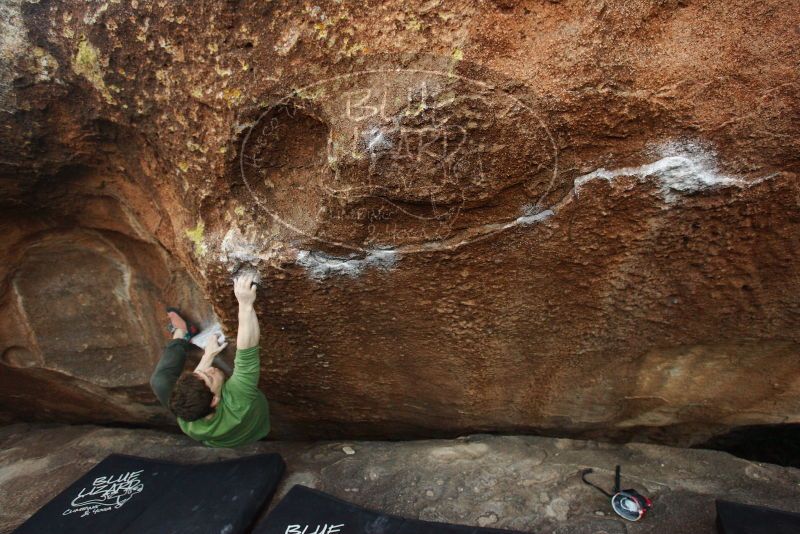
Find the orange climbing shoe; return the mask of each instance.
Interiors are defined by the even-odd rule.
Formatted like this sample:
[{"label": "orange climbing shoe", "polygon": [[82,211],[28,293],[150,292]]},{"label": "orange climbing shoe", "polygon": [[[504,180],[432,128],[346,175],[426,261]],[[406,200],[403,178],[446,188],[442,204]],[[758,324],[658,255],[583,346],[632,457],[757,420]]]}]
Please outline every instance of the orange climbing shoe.
[{"label": "orange climbing shoe", "polygon": [[167,327],[170,334],[174,333],[176,329],[180,329],[186,332],[185,337],[187,340],[196,335],[199,331],[198,327],[182,316],[180,310],[174,307],[168,307],[167,312],[170,322]]}]

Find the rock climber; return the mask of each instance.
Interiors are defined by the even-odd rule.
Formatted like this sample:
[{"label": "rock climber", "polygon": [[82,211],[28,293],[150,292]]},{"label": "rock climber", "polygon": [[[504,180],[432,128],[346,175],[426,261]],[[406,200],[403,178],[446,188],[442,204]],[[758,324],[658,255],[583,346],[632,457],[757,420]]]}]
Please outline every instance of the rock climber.
[{"label": "rock climber", "polygon": [[237,344],[233,373],[227,380],[225,374],[213,364],[214,358],[223,349],[215,335],[210,337],[200,361],[193,371],[182,374],[190,339],[197,329],[174,308],[168,308],[172,340],[167,344],[150,380],[150,384],[159,401],[175,415],[182,431],[190,437],[212,447],[234,447],[260,440],[268,434],[270,427],[268,404],[264,395],[258,388],[260,366],[259,345],[259,324],[254,308],[256,287],[254,274],[244,273],[234,281],[234,292],[239,304]]}]

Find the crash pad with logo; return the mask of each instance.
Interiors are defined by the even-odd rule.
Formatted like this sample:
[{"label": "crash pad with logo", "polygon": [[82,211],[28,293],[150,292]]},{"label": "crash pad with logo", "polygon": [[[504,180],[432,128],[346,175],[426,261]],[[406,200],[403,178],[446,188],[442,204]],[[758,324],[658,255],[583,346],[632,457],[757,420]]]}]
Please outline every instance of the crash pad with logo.
[{"label": "crash pad with logo", "polygon": [[247,532],[259,512],[271,498],[284,472],[285,464],[278,454],[264,454],[206,464],[184,464],[116,454],[112,454],[40,509],[27,521],[15,530],[13,534],[83,534],[87,533],[126,534],[208,533],[237,534]]}]

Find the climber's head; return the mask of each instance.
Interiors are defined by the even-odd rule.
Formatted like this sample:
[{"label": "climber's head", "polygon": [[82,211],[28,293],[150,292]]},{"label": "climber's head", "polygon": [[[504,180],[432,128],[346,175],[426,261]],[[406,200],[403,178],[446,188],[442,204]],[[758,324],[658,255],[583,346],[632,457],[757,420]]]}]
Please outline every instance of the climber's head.
[{"label": "climber's head", "polygon": [[214,409],[219,403],[222,387],[225,381],[225,373],[214,367],[210,367],[191,373],[184,373],[177,381],[170,397],[170,408],[175,415],[187,421],[193,421],[204,417],[212,413]]},{"label": "climber's head", "polygon": [[222,388],[226,379],[225,374],[219,369],[212,366],[204,367],[198,366],[195,370],[193,374],[202,379],[208,389],[212,392],[213,396],[211,403],[212,408],[216,407],[220,399]]}]

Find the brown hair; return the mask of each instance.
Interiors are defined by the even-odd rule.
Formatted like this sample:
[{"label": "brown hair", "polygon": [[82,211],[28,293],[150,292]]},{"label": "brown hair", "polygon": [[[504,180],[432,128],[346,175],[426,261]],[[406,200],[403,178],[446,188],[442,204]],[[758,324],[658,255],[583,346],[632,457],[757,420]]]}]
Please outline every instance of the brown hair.
[{"label": "brown hair", "polygon": [[178,417],[187,421],[193,421],[206,416],[212,412],[211,404],[213,397],[213,393],[202,379],[192,373],[184,373],[177,381],[170,396],[169,405],[172,412]]}]

